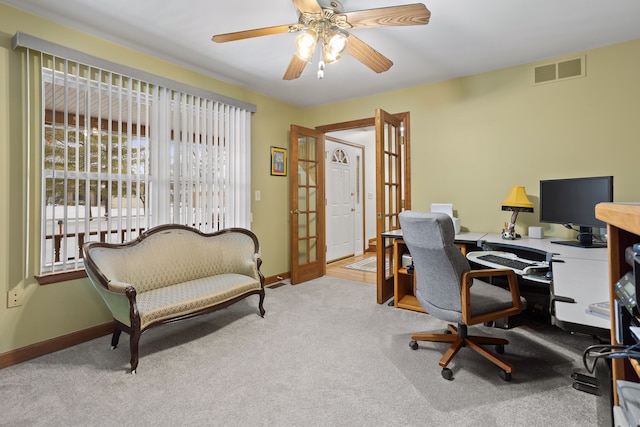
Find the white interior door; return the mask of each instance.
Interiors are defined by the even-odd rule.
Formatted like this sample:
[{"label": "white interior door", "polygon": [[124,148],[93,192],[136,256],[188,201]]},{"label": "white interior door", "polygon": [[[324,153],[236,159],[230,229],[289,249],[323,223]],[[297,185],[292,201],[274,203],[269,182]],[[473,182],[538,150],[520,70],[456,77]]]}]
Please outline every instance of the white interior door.
[{"label": "white interior door", "polygon": [[327,250],[327,258],[328,262],[351,256],[355,254],[356,233],[362,235],[362,229],[356,230],[356,181],[353,160],[348,146],[332,141],[326,141],[326,186]]}]

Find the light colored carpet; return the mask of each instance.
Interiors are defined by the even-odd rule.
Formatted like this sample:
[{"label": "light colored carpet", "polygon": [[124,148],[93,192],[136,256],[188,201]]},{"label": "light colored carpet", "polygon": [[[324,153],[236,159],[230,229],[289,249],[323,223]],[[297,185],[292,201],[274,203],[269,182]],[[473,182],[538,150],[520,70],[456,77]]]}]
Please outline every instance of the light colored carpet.
[{"label": "light colored carpet", "polygon": [[210,315],[153,329],[143,334],[140,343],[140,362],[137,375],[128,375],[128,339],[124,333],[117,350],[109,350],[110,337],[104,337],[0,371],[0,424],[15,426],[174,426],[183,425],[246,426],[589,426],[598,424],[597,397],[574,390],[569,374],[581,365],[581,352],[591,341],[560,334],[550,336],[521,326],[508,331],[492,330],[511,339],[505,355],[516,365],[512,383],[500,381],[495,367],[468,349],[462,349],[453,366],[455,379],[449,382],[441,378],[437,364],[443,345],[425,344],[415,352],[408,347],[408,335],[414,331],[443,329],[444,323],[423,314],[375,304],[375,286],[325,276],[296,286],[287,285],[266,291],[264,319],[257,313],[257,296]]}]

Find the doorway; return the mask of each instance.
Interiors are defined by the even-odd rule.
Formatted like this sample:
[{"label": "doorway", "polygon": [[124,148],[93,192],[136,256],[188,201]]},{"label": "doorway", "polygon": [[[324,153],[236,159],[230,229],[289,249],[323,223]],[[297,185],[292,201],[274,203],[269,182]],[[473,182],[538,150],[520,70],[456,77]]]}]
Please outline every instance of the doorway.
[{"label": "doorway", "polygon": [[382,233],[399,228],[398,214],[403,208],[411,209],[410,196],[409,113],[390,114],[377,108],[374,117],[322,126],[311,129],[292,125],[290,134],[291,164],[290,190],[291,283],[296,284],[325,274],[327,249],[325,242],[326,233],[325,164],[325,134],[337,131],[371,127],[375,129],[374,169],[375,173],[374,197],[375,209],[376,271],[377,301],[380,305],[393,296],[393,261],[392,246],[387,238],[383,238]]}]

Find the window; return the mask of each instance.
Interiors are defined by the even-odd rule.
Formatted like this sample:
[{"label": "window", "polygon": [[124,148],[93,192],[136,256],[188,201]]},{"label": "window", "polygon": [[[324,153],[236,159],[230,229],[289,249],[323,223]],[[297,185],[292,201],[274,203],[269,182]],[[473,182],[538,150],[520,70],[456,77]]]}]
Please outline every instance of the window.
[{"label": "window", "polygon": [[344,150],[343,150],[339,148],[335,149],[332,155],[332,163],[336,163],[340,164],[349,165],[349,158],[347,154]]},{"label": "window", "polygon": [[[193,226],[205,233],[234,226],[250,228],[250,110],[177,89],[63,57],[37,52],[39,77],[41,96],[40,106],[30,108],[41,121],[40,144],[36,143],[41,171],[39,183],[40,205],[40,275],[82,269],[82,246],[85,241],[96,240],[118,243],[136,238],[141,232],[159,224],[176,223]],[[36,120],[32,112],[28,120]]]},{"label": "window", "polygon": [[150,186],[149,162],[151,149],[147,136],[152,93],[150,84],[55,57],[45,57],[42,69],[42,95],[43,138],[42,149],[42,246],[41,273],[81,268],[81,246],[85,241],[94,240],[119,242],[133,238],[150,225],[150,211],[145,206]]}]

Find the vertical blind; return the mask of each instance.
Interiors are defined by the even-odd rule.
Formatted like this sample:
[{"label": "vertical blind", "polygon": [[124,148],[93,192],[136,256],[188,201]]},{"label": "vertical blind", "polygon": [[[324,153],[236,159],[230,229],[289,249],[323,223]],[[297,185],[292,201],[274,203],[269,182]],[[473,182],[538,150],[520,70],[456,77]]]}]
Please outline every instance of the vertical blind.
[{"label": "vertical blind", "polygon": [[[81,245],[88,240],[115,242],[129,241],[153,226],[169,223],[189,225],[205,232],[231,227],[250,227],[250,185],[251,113],[248,109],[74,60],[41,52],[32,52],[39,57],[40,75],[31,80],[27,71],[28,88],[39,86],[42,94],[41,111],[36,114],[28,110],[27,121],[42,119],[40,154],[42,172],[41,189],[41,274],[82,268]],[[33,53],[27,48],[27,58]]]}]

